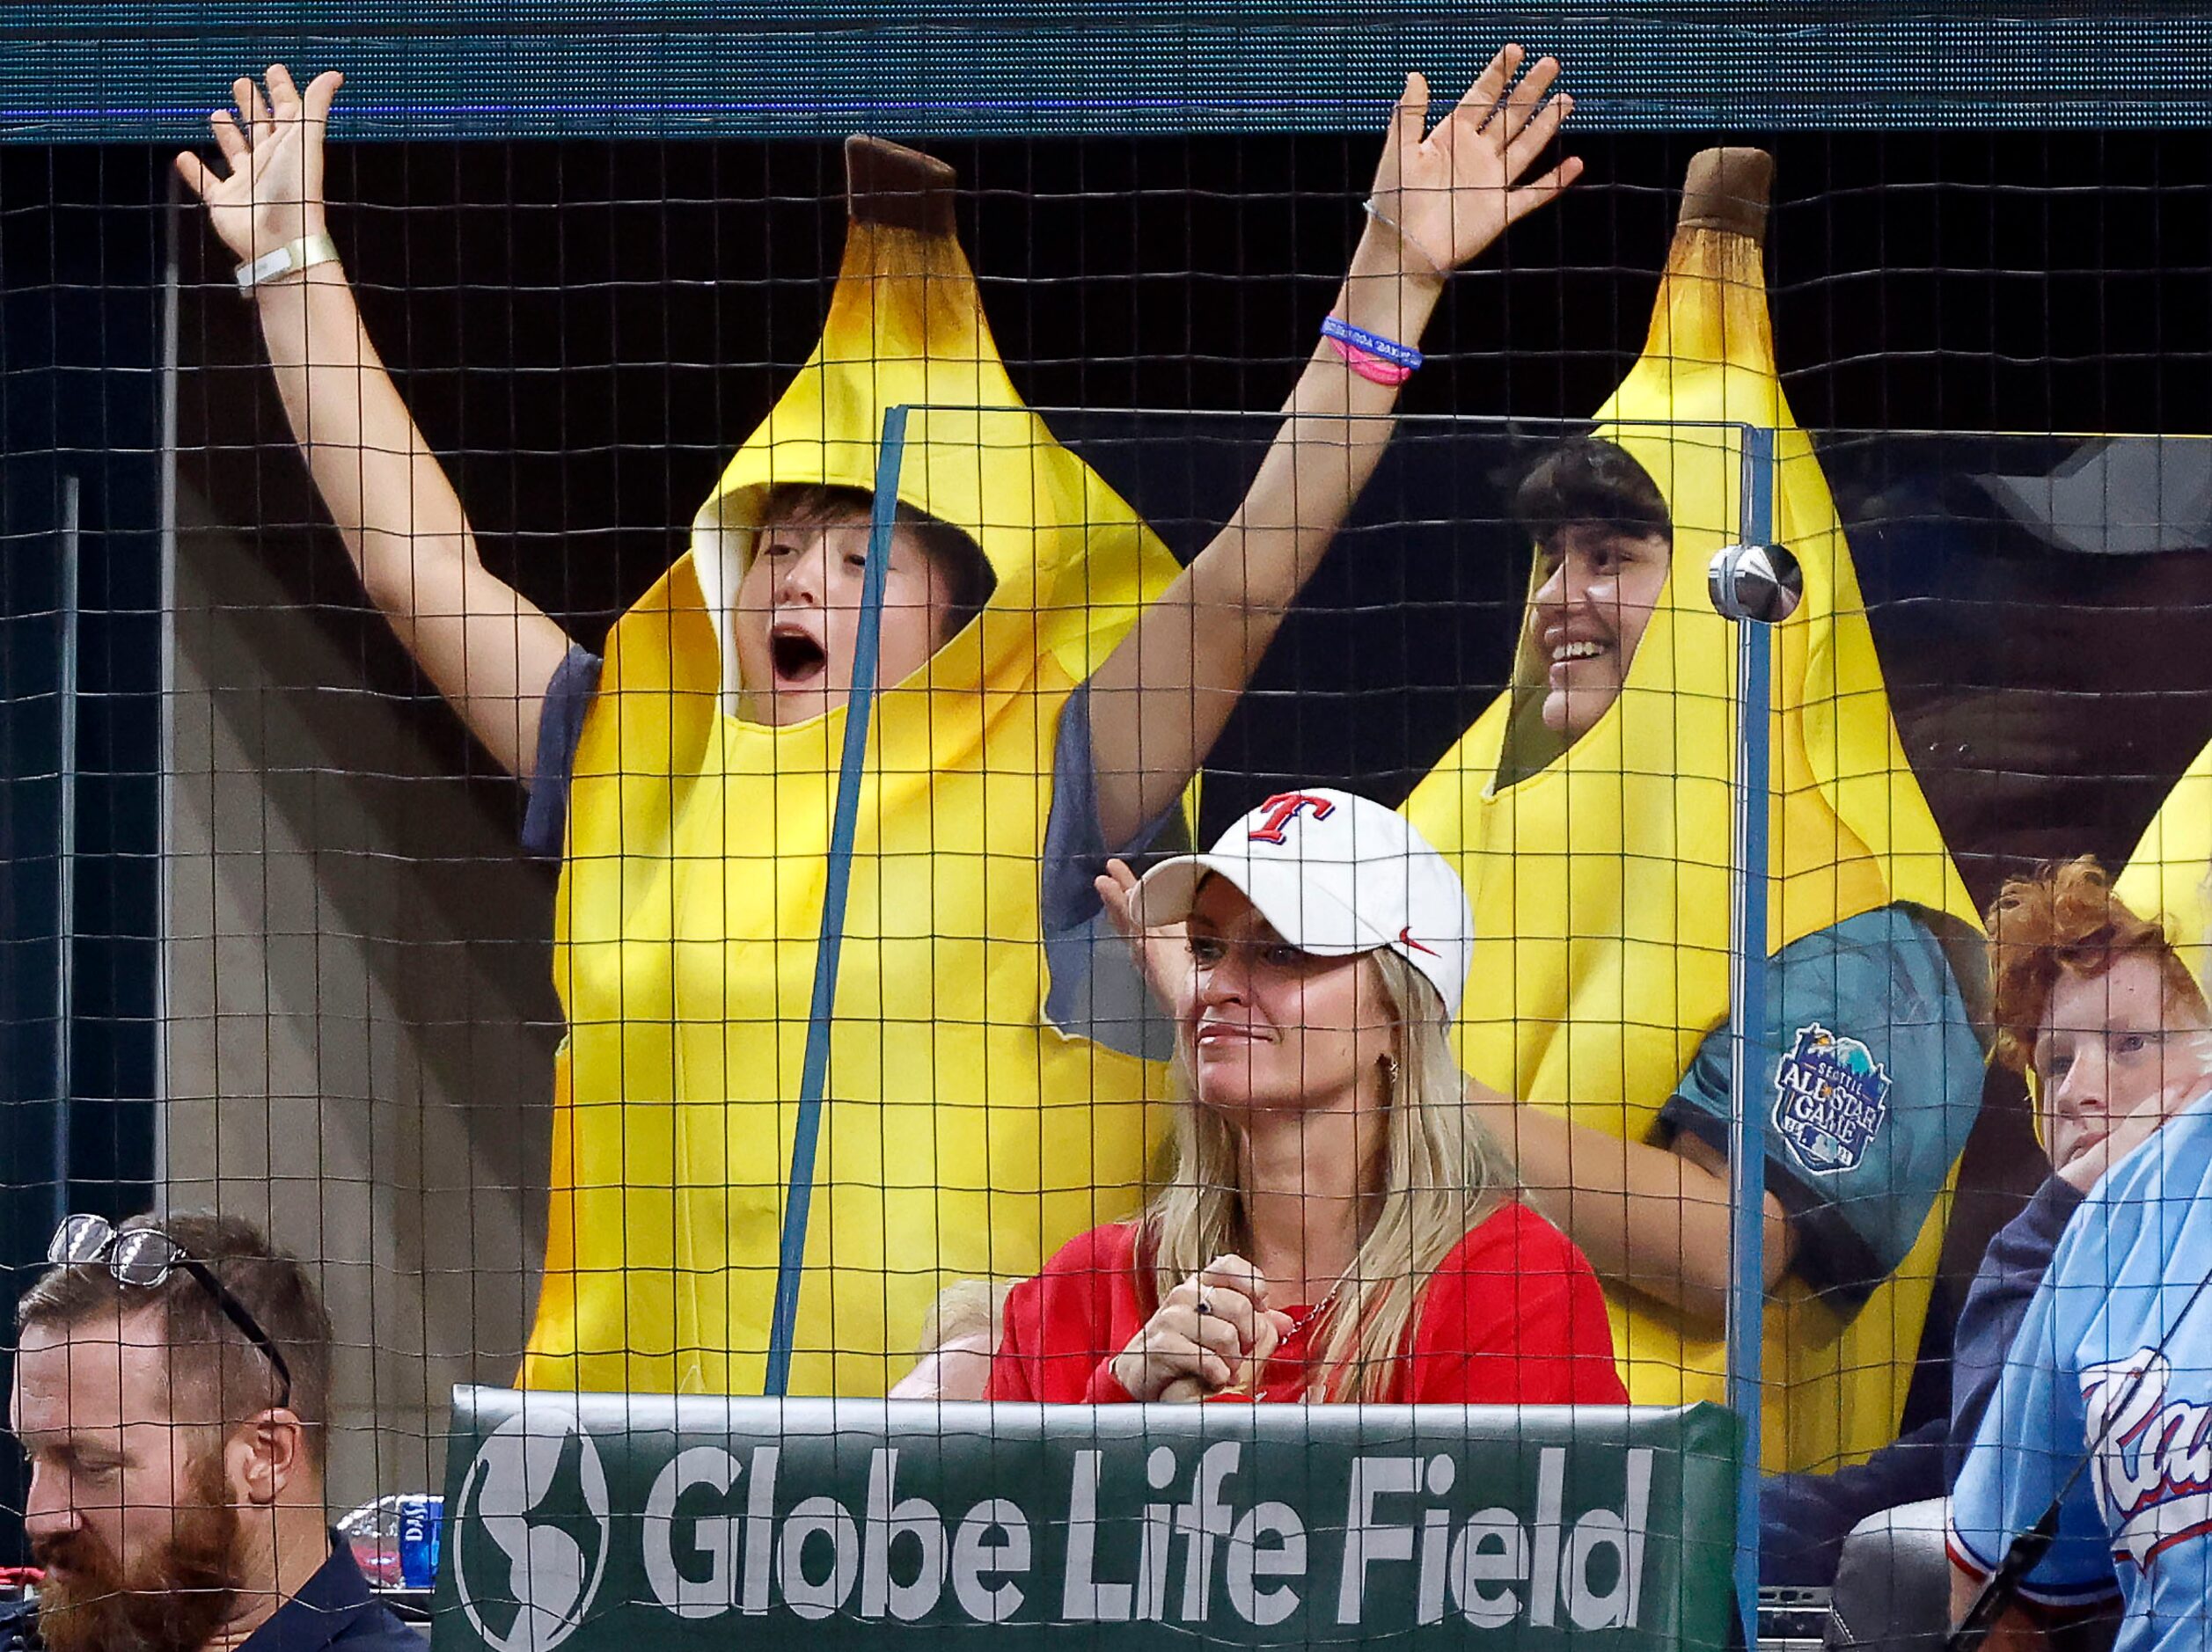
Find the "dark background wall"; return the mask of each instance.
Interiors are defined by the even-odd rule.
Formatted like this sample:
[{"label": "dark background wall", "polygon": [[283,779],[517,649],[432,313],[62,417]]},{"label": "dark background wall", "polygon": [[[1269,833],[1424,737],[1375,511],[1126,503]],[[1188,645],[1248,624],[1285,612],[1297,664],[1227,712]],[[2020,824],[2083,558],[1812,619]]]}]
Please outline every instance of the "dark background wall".
[{"label": "dark background wall", "polygon": [[[136,154],[0,150],[0,1091],[6,1123],[0,1130],[0,1243],[11,1262],[43,1252],[57,1207],[132,1208],[143,1203],[152,1168],[144,1101],[154,1084],[153,922],[158,879],[157,789],[161,602],[155,218],[146,169]],[[63,719],[75,721],[77,889],[70,920],[75,1019],[66,1144],[58,1149],[60,1064],[54,1031],[62,928],[59,898]],[[77,488],[79,625],[77,704],[61,698],[64,492],[72,480]],[[66,1163],[71,1186],[51,1190],[51,1171]]]},{"label": "dark background wall", "polygon": [[[155,1173],[151,1098],[156,1088],[160,623],[157,223],[148,171],[138,153],[0,149],[0,1269],[22,1270],[41,1258],[58,1212],[76,1208],[120,1214],[144,1207]],[[63,698],[66,500],[75,484],[78,619],[75,698]],[[64,797],[75,804],[74,896],[64,903]],[[18,1506],[18,1454],[0,1458],[0,1507]],[[73,725],[74,779],[64,779],[65,723]]]}]

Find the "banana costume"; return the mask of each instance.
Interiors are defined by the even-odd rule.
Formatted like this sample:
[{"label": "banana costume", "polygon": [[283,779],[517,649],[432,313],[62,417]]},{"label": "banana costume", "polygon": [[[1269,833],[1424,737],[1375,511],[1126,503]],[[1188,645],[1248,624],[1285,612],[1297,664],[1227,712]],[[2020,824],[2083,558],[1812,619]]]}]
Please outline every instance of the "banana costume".
[{"label": "banana costume", "polygon": [[666,1392],[758,1393],[763,1373],[846,715],[773,727],[736,717],[736,665],[721,626],[773,485],[817,483],[873,490],[883,412],[900,403],[941,409],[912,416],[898,496],[973,536],[998,575],[989,607],[917,674],[878,697],[868,733],[791,1393],[878,1394],[906,1368],[927,1306],[949,1278],[1029,1276],[1069,1236],[1136,1208],[1148,1147],[1146,1101],[1168,1095],[1165,1071],[1063,1036],[1044,1022],[1038,856],[1051,800],[1055,734],[1063,703],[1174,575],[1176,564],[1130,508],[1023,408],[1000,362],[951,221],[949,169],[902,150],[853,140],[848,242],[820,344],[766,420],[737,454],[695,522],[690,552],[615,625],[576,754],[556,936],[556,976],[570,1028],[559,1071],[547,1272],[523,1372],[525,1386]]},{"label": "banana costume", "polygon": [[[1405,813],[1461,868],[1475,910],[1476,941],[1466,1008],[1454,1029],[1468,1072],[1620,1138],[1651,1139],[1669,1097],[1728,1012],[1730,791],[1735,732],[1734,638],[1706,597],[1704,570],[1716,550],[1740,538],[1741,440],[1725,420],[1777,432],[1773,533],[1804,565],[1804,600],[1775,635],[1770,954],[1857,916],[1908,903],[1955,947],[1979,923],[1898,742],[1849,552],[1816,457],[1790,412],[1774,368],[1762,245],[1770,161],[1758,151],[1718,150],[1697,157],[1643,356],[1598,415],[1599,435],[1629,452],[1659,485],[1674,522],[1674,567],[1613,706],[1572,745],[1544,759],[1540,717],[1546,666],[1524,639],[1513,683],[1411,795]],[[1982,1069],[1960,1005],[1947,1049],[1964,1049],[1971,1073],[1945,1076],[1969,1100],[1900,1220],[1909,1254],[1853,1314],[1832,1305],[1793,1273],[1769,1301],[1762,1458],[1768,1469],[1827,1468],[1891,1439],[1910,1377],[1945,1225],[1946,1179],[1979,1098]],[[1724,1398],[1725,1349],[1655,1298],[1609,1282],[1615,1340],[1633,1401],[1665,1405]],[[1802,1029],[1802,1070],[1891,1085],[1858,1040],[1835,1039],[1832,1018]],[[1781,1098],[1768,1084],[1752,1103],[1774,1109]],[[1893,1078],[1901,1100],[1919,1074]]]},{"label": "banana costume", "polygon": [[2135,913],[2164,920],[2178,953],[2208,997],[2212,998],[2212,745],[2208,745],[2173,787],[2135,849],[2114,887],[2114,894]]}]

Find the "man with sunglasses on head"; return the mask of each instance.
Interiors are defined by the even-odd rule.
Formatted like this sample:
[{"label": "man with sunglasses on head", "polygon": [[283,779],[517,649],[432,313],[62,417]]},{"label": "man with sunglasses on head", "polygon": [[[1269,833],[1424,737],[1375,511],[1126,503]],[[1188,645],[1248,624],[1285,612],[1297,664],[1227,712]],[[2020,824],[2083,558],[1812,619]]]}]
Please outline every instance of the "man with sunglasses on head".
[{"label": "man with sunglasses on head", "polygon": [[241,1220],[216,1217],[135,1217],[116,1227],[97,1215],[68,1218],[49,1246],[49,1268],[20,1299],[11,1422],[32,1471],[23,1519],[35,1560],[44,1571],[35,1628],[49,1652],[195,1652],[218,1647],[245,1652],[421,1652],[422,1639],[372,1596],[348,1549],[329,1532],[324,1503],[332,1336],[328,1317],[306,1268]]}]

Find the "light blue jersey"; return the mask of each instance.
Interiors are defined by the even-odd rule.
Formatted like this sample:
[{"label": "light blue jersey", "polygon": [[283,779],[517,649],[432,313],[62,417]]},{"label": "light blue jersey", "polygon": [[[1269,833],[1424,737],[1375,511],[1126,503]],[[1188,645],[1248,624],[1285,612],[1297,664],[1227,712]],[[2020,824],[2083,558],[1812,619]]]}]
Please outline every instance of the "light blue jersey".
[{"label": "light blue jersey", "polygon": [[[2072,1219],[2017,1337],[1953,1495],[1951,1544],[1957,1562],[1986,1575],[2017,1534],[2039,1520],[2054,1499],[2062,1499],[2058,1538],[2021,1590],[2030,1601],[2073,1606],[2122,1595],[2127,1609],[2117,1652],[2212,1645],[2212,1289],[2198,1290],[2212,1273],[2212,1096],[2169,1123],[2106,1175]],[[2067,1485],[2086,1452],[2088,1467]]]}]

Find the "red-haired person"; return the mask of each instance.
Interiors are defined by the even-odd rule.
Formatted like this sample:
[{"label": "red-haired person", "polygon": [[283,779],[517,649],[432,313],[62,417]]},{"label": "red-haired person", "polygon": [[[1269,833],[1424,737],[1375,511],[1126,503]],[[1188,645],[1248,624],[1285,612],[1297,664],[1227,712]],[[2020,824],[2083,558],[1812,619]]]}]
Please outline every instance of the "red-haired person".
[{"label": "red-haired person", "polygon": [[1988,1398],[1952,1495],[1953,1608],[1966,1612],[2018,1533],[2050,1519],[2056,1536],[2018,1583],[2021,1601],[1997,1617],[1991,1645],[2028,1645],[2122,1598],[2121,1648],[2205,1644],[2212,1577],[2212,1522],[2206,1518],[2206,1420],[2212,1415],[2212,1305],[2203,1289],[2212,1258],[2212,1011],[2164,927],[2118,901],[2095,862],[2083,859],[2007,888],[1991,917],[2001,1058],[2028,1071],[2036,1089],[2039,1126],[2060,1181],[2080,1191],[2008,1349],[1987,1375],[1954,1369],[1954,1385],[1979,1383]]},{"label": "red-haired person", "polygon": [[[1166,860],[1139,882],[1117,862],[1101,891],[1151,960],[1147,971],[1174,1008],[1187,1099],[1177,1107],[1176,1175],[1137,1217],[1081,1234],[1010,1296],[989,1398],[1090,1403],[1209,1398],[1450,1403],[1624,1403],[1597,1276],[1575,1244],[1517,1200],[1508,1162],[1468,1109],[1447,1033],[1463,986],[1473,925],[1460,879],[1398,814],[1352,794],[1317,790],[1275,798],[1231,828],[1207,853]],[[1159,961],[1176,932],[1187,949],[1186,967]]]},{"label": "red-haired person", "polygon": [[2178,1110],[2193,1101],[2191,1067],[2166,1063],[2168,1034],[2178,1027],[2201,1034],[2209,1023],[2205,996],[2159,922],[2135,914],[2113,893],[2110,880],[2093,858],[2083,857],[2029,878],[2009,881],[1989,915],[1999,1061],[2028,1077],[2034,1093],[2038,1136],[2052,1159],[2055,1178],[2082,1195]]},{"label": "red-haired person", "polygon": [[1946,1495],[1957,1479],[2014,1339],[2070,1218],[2107,1170],[2150,1137],[2188,1096],[2187,1068],[2166,1063],[2165,1029],[2206,1024],[2205,998],[2160,925],[2135,914],[2113,894],[2110,880],[2094,858],[2084,857],[2007,881],[1987,915],[1997,1061],[2028,1078],[2036,1099],[2037,1137],[2051,1159],[2051,1173],[2023,1209],[1990,1239],[1956,1324],[1951,1354],[1951,1411],[1858,1465],[1830,1473],[1773,1476],[1762,1490],[1762,1578],[1768,1584],[1826,1586],[1833,1582],[1842,1539],[1860,1519],[1884,1509]]}]

